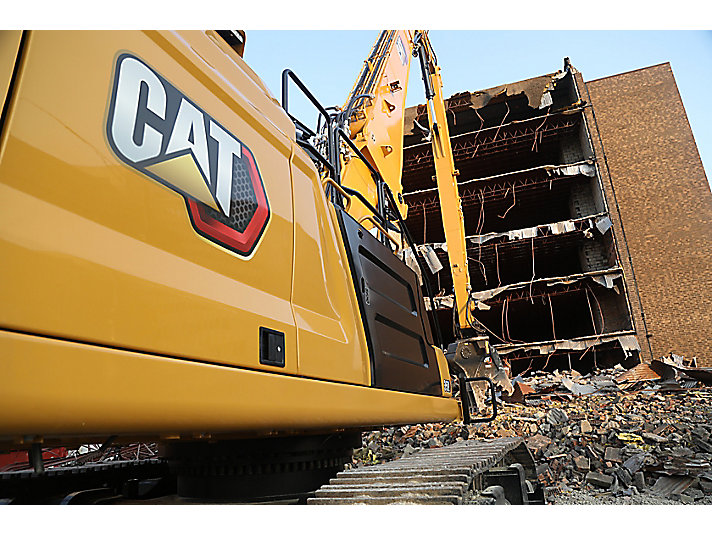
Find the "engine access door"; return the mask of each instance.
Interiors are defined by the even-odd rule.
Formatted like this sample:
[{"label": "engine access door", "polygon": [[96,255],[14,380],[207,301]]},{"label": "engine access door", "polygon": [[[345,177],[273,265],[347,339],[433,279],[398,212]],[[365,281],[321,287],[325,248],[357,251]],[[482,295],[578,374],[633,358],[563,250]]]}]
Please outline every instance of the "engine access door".
[{"label": "engine access door", "polygon": [[423,394],[442,395],[439,372],[429,324],[425,312],[423,299],[416,274],[395,256],[391,251],[355,220],[341,209],[336,208],[345,243],[368,343],[371,364],[372,386],[382,388]]}]

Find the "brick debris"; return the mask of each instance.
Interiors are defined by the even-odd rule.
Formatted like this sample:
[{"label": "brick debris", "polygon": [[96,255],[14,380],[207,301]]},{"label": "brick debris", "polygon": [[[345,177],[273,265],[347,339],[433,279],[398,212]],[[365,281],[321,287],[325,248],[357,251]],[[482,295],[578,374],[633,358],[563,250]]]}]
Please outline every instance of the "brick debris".
[{"label": "brick debris", "polygon": [[[547,373],[538,372],[526,379],[516,378],[514,395],[501,399],[501,414],[494,422],[479,424],[423,424],[384,428],[363,434],[363,447],[354,451],[353,467],[376,464],[407,456],[419,450],[440,447],[461,441],[489,439],[512,436],[524,437],[537,462],[537,474],[549,502],[573,503],[563,495],[584,495],[580,502],[649,503],[712,503],[712,388],[677,369],[663,378],[646,363],[628,371],[619,367],[583,376],[574,371]],[[670,372],[671,366],[661,364],[656,367]],[[655,501],[642,499],[638,496],[648,496]]]}]

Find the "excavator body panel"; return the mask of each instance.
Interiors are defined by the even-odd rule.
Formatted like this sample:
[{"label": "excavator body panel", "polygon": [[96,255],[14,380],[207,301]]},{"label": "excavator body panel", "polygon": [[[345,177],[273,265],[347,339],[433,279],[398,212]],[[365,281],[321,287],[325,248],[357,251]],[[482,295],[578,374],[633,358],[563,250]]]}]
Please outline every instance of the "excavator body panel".
[{"label": "excavator body panel", "polygon": [[[372,362],[347,252],[335,208],[325,195],[317,168],[295,141],[295,126],[261,81],[217,32],[31,32],[3,34],[0,62],[0,84],[4,83],[6,57],[12,66],[3,111],[0,144],[0,255],[4,272],[0,282],[0,356],[6,385],[0,388],[0,403],[14,408],[0,414],[0,447],[9,448],[34,443],[102,441],[112,434],[126,440],[249,436],[455,419],[460,415],[457,401],[443,396],[442,383],[424,395],[380,388],[372,377]],[[441,383],[447,376],[440,353],[436,358]]]}]

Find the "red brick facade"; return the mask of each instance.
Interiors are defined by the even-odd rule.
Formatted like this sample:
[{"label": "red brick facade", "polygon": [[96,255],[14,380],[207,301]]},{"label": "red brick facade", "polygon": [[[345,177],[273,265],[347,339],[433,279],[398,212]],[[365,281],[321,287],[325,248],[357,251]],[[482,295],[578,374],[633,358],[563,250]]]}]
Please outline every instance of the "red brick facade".
[{"label": "red brick facade", "polygon": [[[579,74],[577,80],[582,99],[593,104],[586,113],[610,213],[614,221],[620,259],[624,270],[639,339],[644,357],[649,356],[646,326],[653,357],[659,358],[672,352],[688,357],[696,357],[700,366],[712,366],[712,195],[674,78],[670,64],[663,64],[588,82],[584,85]],[[622,219],[622,226],[617,219],[618,210]]]}]

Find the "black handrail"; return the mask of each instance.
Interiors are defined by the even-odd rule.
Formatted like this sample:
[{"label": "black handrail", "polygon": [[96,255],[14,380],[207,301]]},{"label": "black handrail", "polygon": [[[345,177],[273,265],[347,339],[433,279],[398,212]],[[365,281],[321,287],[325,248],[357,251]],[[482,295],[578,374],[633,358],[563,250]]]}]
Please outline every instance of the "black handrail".
[{"label": "black handrail", "polygon": [[359,149],[356,146],[350,138],[348,134],[345,130],[341,128],[337,128],[337,132],[339,136],[345,140],[347,144],[356,154],[359,158],[367,167],[371,173],[375,183],[377,184],[384,181],[380,174],[372,165]]},{"label": "black handrail", "polygon": [[[340,183],[340,171],[338,163],[338,153],[336,152],[334,135],[333,118],[310,91],[294,72],[289,69],[285,69],[282,73],[282,107],[289,117],[293,117],[289,113],[289,79],[291,78],[295,84],[315,107],[324,118],[326,122],[328,141],[328,168],[331,173],[331,177],[336,183]],[[328,195],[333,203],[337,203],[336,195],[332,188],[328,186],[331,191]],[[325,163],[323,157],[318,157],[320,162]],[[311,153],[317,153],[316,148],[313,152],[310,150]],[[298,121],[298,126],[303,124]]]},{"label": "black handrail", "polygon": [[308,151],[312,155],[317,158],[319,162],[326,166],[331,173],[334,174],[335,170],[330,162],[312,145],[309,142],[297,139],[296,141],[299,146]]},{"label": "black handrail", "polygon": [[387,222],[388,218],[386,213],[383,192],[383,188],[385,182],[380,174],[367,159],[361,151],[356,146],[350,138],[347,132],[340,127],[336,127],[337,141],[339,137],[341,137],[362,162],[366,165],[371,174],[371,176],[375,183],[377,188],[378,198],[378,212],[382,220]]},{"label": "black handrail", "polygon": [[290,113],[286,112],[289,117],[298,129],[307,134],[308,134],[308,137],[314,137],[317,135],[312,130],[301,121]]},{"label": "black handrail", "polygon": [[389,230],[401,233],[401,230],[381,215],[379,211],[357,190],[341,185],[342,188],[350,195],[354,196],[361,202],[376,216],[378,221],[385,227]]},{"label": "black handrail", "polygon": [[288,114],[288,82],[290,77],[296,85],[300,88],[305,95],[325,118],[330,125],[331,121],[331,118],[327,111],[322,106],[293,71],[289,69],[285,69],[282,74],[282,107]]}]

